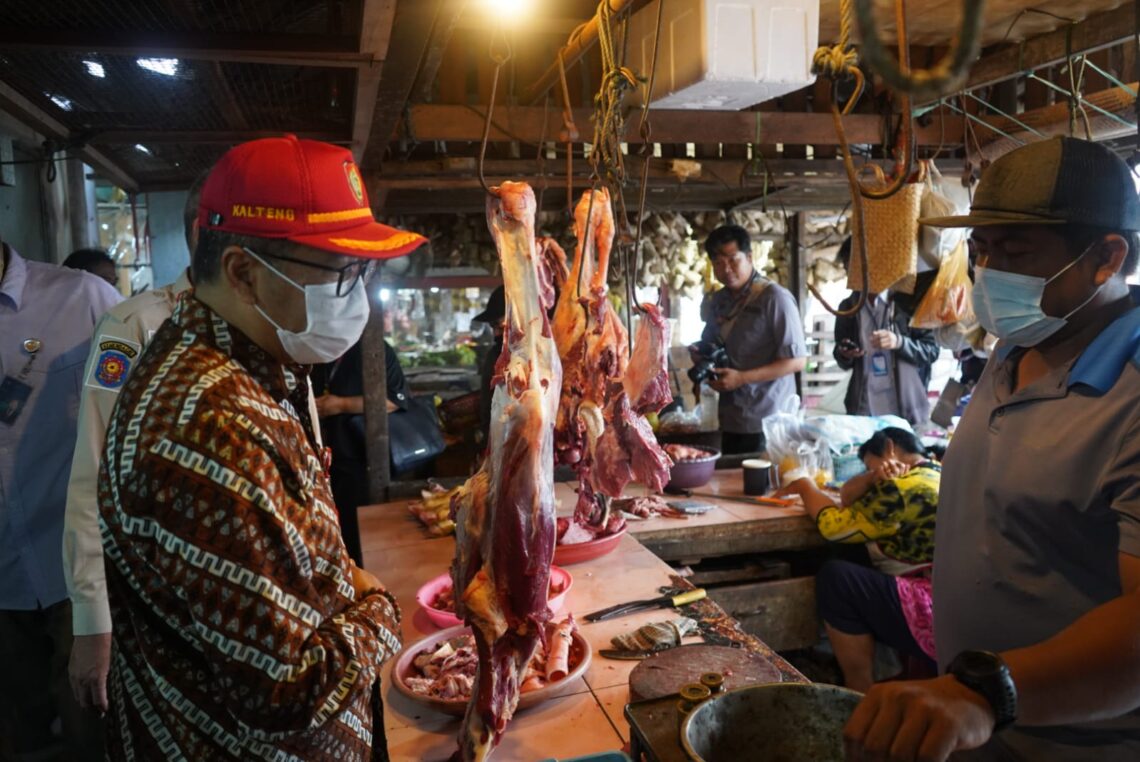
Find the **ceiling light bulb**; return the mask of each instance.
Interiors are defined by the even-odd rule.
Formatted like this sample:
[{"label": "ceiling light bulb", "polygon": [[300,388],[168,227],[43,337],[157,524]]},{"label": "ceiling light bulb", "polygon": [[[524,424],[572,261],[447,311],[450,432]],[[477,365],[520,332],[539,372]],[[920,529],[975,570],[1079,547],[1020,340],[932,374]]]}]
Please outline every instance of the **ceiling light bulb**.
[{"label": "ceiling light bulb", "polygon": [[531,0],[483,0],[484,6],[491,12],[497,15],[500,21],[510,23],[516,21],[520,15],[525,14],[529,9],[531,5]]},{"label": "ceiling light bulb", "polygon": [[178,71],[180,63],[179,59],[173,58],[139,58],[136,61],[139,66],[149,71],[167,76],[175,76]]},{"label": "ceiling light bulb", "polygon": [[73,107],[72,102],[68,99],[62,96],[46,93],[45,94],[56,106],[65,111],[71,111]]},{"label": "ceiling light bulb", "polygon": [[138,151],[147,155],[152,155],[152,151],[145,146],[141,144],[137,144],[133,147]]},{"label": "ceiling light bulb", "polygon": [[89,75],[99,78],[105,78],[105,69],[103,65],[96,61],[84,60],[83,63]]}]

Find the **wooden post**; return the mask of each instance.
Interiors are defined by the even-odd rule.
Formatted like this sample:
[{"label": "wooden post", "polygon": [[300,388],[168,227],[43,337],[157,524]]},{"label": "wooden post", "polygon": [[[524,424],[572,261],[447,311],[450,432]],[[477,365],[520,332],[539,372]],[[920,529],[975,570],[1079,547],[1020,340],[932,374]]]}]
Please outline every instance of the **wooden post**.
[{"label": "wooden post", "polygon": [[379,278],[374,278],[369,286],[369,299],[372,306],[369,320],[362,338],[363,345],[364,407],[369,498],[372,503],[382,503],[387,501],[391,477],[389,462],[390,444],[387,409],[386,364],[384,337],[384,311],[378,288]]}]

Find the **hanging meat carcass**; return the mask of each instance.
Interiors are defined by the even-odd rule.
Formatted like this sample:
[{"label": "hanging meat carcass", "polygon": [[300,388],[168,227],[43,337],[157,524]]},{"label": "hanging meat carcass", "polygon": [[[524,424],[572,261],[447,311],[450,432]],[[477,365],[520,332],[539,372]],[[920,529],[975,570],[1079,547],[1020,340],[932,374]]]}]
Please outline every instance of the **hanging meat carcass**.
[{"label": "hanging meat carcass", "polygon": [[[574,518],[560,528],[561,542],[569,545],[620,530],[624,523],[619,513],[609,511],[609,499],[620,497],[626,485],[635,478],[654,490],[661,490],[668,480],[669,458],[660,448],[642,413],[664,406],[658,376],[666,379],[667,325],[653,309],[656,319],[640,331],[636,357],[654,364],[629,376],[628,336],[607,296],[606,279],[614,233],[614,220],[607,190],[586,191],[575,210],[575,230],[578,241],[568,279],[560,292],[552,327],[563,365],[563,383],[556,430],[556,451],[560,462],[573,466],[580,481]],[[637,394],[632,408],[627,388]]]},{"label": "hanging meat carcass", "polygon": [[485,759],[494,748],[518,704],[520,682],[535,651],[550,615],[547,605],[550,567],[556,538],[553,481],[553,432],[562,382],[560,361],[547,316],[554,295],[539,272],[542,266],[534,235],[535,197],[528,184],[506,182],[487,200],[488,223],[502,262],[506,309],[505,347],[497,365],[490,432],[490,453],[483,467],[456,496],[456,556],[452,570],[457,612],[473,629],[480,661],[476,682],[459,737],[459,758],[465,762]]}]

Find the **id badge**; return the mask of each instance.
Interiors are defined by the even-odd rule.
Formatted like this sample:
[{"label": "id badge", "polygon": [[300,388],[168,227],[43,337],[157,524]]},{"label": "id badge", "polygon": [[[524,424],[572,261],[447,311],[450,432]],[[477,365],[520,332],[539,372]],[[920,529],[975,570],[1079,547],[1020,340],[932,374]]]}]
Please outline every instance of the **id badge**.
[{"label": "id badge", "polygon": [[11,376],[6,376],[0,383],[0,423],[7,425],[13,425],[17,419],[30,396],[32,391],[31,386]]},{"label": "id badge", "polygon": [[889,366],[888,359],[885,353],[881,352],[875,352],[871,357],[871,367],[873,376],[877,378],[885,378],[889,373]]}]

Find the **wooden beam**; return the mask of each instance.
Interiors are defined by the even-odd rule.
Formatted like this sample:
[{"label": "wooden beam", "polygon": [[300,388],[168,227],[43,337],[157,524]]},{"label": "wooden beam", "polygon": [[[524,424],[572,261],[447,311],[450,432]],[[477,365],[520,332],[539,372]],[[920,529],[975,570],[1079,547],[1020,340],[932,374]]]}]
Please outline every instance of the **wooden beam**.
[{"label": "wooden beam", "polygon": [[[520,101],[526,104],[533,104],[541,100],[550,89],[559,81],[560,75],[558,58],[562,57],[562,65],[567,69],[578,60],[597,42],[599,20],[596,12],[580,29],[574,38],[556,52],[552,63],[542,75],[524,93]],[[616,17],[636,4],[639,0],[608,0],[610,9]]]},{"label": "wooden beam", "polygon": [[[548,35],[567,36],[584,23],[580,18],[558,17],[546,17],[538,13],[534,13],[524,21],[525,34],[529,36],[538,35]],[[457,20],[456,29],[475,30],[488,33],[496,28],[500,22],[490,12],[475,12],[475,9],[470,9]]]},{"label": "wooden beam", "polygon": [[1131,40],[1135,34],[1134,5],[1130,1],[1113,10],[1089,17],[1073,25],[1069,25],[1019,44],[1009,45],[981,57],[972,67],[965,89],[975,89],[1017,76],[1024,72],[1064,62],[1067,56],[1103,49]]},{"label": "wooden beam", "polygon": [[[284,134],[281,130],[186,130],[120,129],[81,134],[83,138],[88,144],[97,145],[148,143],[163,144],[177,143],[196,144],[233,144],[266,137],[278,137]],[[302,138],[341,144],[349,143],[343,134],[323,131],[309,132],[304,131],[292,133]]]},{"label": "wooden beam", "polygon": [[304,35],[269,33],[172,33],[123,29],[113,32],[84,29],[45,29],[14,27],[0,27],[0,49],[65,50],[128,56],[174,58],[193,60],[234,61],[286,65],[325,67],[357,67],[371,63],[372,57],[358,50],[358,40],[348,35]]},{"label": "wooden beam", "polygon": [[370,56],[373,62],[358,69],[353,108],[351,149],[358,164],[362,161],[373,131],[373,121],[383,70],[383,61],[387,55],[396,12],[397,0],[364,0],[359,51]]},{"label": "wooden beam", "polygon": [[361,160],[362,167],[379,167],[390,140],[403,114],[426,51],[436,18],[446,0],[404,0],[397,4],[392,28],[400,31],[391,38],[381,77],[372,118],[372,134]]},{"label": "wooden beam", "polygon": [[[836,135],[830,113],[804,113],[652,110],[653,141],[660,143],[713,142],[730,144],[755,142],[759,126],[762,143],[782,143],[786,145],[836,145]],[[421,141],[433,140],[477,142],[481,140],[484,124],[483,110],[468,106],[420,104],[410,108],[410,124],[414,137]],[[490,140],[498,142],[515,140],[536,144],[543,136],[544,109],[540,107],[497,107],[494,112]],[[856,114],[845,118],[844,123],[849,140],[854,144],[876,144],[881,141],[882,119],[875,115]],[[940,124],[935,122],[926,127],[916,126],[916,141],[919,146],[937,146],[943,143]],[[962,118],[948,116],[945,121],[945,145],[961,144]],[[626,142],[640,143],[637,119],[627,120]],[[592,112],[587,109],[575,109],[574,116],[577,125],[589,125]],[[577,142],[585,142],[592,138],[592,131],[583,130]],[[546,135],[549,140],[551,128],[547,125]]]},{"label": "wooden beam", "polygon": [[74,145],[76,136],[69,128],[4,82],[0,81],[0,111],[7,112],[40,134],[64,142],[68,147],[68,152],[79,156],[96,171],[128,192],[137,192],[139,185],[133,177],[102,152],[88,145]]},{"label": "wooden beam", "polygon": [[447,47],[452,38],[458,19],[462,14],[469,0],[444,0],[444,5],[436,16],[431,35],[410,94],[410,99],[416,102],[430,100],[431,92]]},{"label": "wooden beam", "polygon": [[[455,190],[481,188],[477,175],[476,160],[472,157],[455,157],[447,159],[390,163],[381,173],[368,173],[366,179],[371,197],[381,190]],[[682,181],[671,170],[669,159],[651,158],[650,162],[649,187],[701,186],[755,191],[764,188],[763,175],[747,174],[752,162],[746,160],[720,159],[697,160],[701,167],[700,173]],[[842,160],[774,159],[766,163],[771,174],[768,181],[771,186],[847,184]],[[512,160],[486,160],[484,170],[488,182],[494,184],[505,178],[527,182],[536,188],[546,183],[549,188],[564,188],[566,179],[563,162],[547,161],[544,173],[533,158]],[[589,163],[580,161],[575,164],[574,186],[583,188],[592,185]],[[625,166],[633,187],[643,171],[640,157],[629,156]],[[960,162],[943,161],[940,168],[951,174],[960,168]],[[860,164],[888,167],[892,162],[872,160]]]}]

